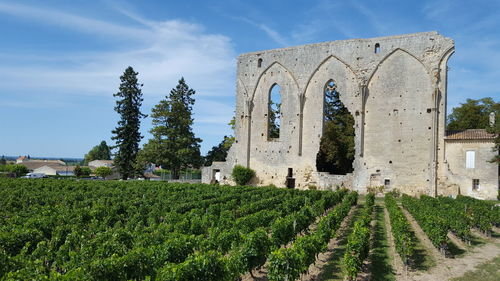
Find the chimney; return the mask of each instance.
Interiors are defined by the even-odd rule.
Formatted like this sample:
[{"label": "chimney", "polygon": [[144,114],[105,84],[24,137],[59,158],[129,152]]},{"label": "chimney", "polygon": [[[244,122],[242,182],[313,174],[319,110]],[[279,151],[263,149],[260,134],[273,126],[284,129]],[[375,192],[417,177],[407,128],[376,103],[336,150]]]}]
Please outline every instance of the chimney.
[{"label": "chimney", "polygon": [[490,127],[494,127],[495,123],[495,113],[493,112],[492,111],[489,115],[489,123]]}]

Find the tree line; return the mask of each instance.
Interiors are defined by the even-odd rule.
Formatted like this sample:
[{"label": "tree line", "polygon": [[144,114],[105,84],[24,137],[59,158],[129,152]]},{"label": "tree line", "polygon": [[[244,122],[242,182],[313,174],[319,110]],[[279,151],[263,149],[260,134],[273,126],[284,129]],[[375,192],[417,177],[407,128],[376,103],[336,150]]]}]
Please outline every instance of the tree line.
[{"label": "tree line", "polygon": [[153,108],[151,114],[153,127],[150,131],[152,136],[141,149],[140,142],[143,137],[139,131],[141,122],[147,115],[141,112],[141,106],[143,101],[142,92],[142,85],[138,82],[137,73],[130,65],[120,78],[121,81],[118,92],[113,96],[117,98],[114,110],[120,115],[117,126],[112,132],[112,139],[116,144],[110,148],[116,150],[114,157],[114,164],[123,179],[133,178],[143,176],[145,168],[150,162],[172,171],[174,180],[178,178],[181,170],[189,168],[199,168],[203,163],[200,151],[201,139],[196,137],[192,129],[193,122],[192,113],[192,108],[195,102],[193,96],[196,90],[190,89],[183,77],[178,81],[178,85]]},{"label": "tree line", "polygon": [[[192,111],[195,101],[194,96],[196,91],[188,86],[184,78],[180,79],[176,87],[154,106],[150,115],[153,127],[150,131],[152,137],[140,149],[140,142],[143,137],[139,131],[141,122],[147,115],[141,112],[142,101],[142,87],[137,78],[138,73],[130,65],[120,77],[121,81],[118,92],[113,96],[117,98],[114,110],[121,116],[117,126],[112,132],[112,139],[116,144],[109,147],[104,140],[92,149],[85,157],[86,164],[95,159],[110,159],[114,154],[114,164],[123,179],[132,178],[143,176],[145,168],[148,164],[153,163],[164,169],[170,170],[174,179],[178,178],[182,170],[192,168],[196,169],[203,165],[211,165],[213,161],[224,161],[234,140],[234,136],[224,136],[223,140],[209,151],[204,158],[200,153],[200,144],[202,140],[194,135],[192,128],[193,122]],[[354,154],[354,138],[353,119],[351,115],[340,101],[337,91],[333,90],[326,93],[331,95],[330,99],[326,99],[325,110],[325,133],[321,141],[320,150],[317,157],[317,169],[344,174],[352,171],[352,161]],[[500,128],[498,120],[500,113],[500,103],[496,102],[490,97],[477,100],[469,99],[458,107],[454,108],[447,119],[447,130],[486,129],[490,132],[497,134],[494,149],[498,152],[500,145],[500,139],[498,135]],[[496,121],[493,127],[489,125],[490,112],[496,113]],[[234,116],[229,124],[234,131],[235,124]],[[492,161],[500,162],[498,154]],[[115,153],[110,152],[114,149]]]}]

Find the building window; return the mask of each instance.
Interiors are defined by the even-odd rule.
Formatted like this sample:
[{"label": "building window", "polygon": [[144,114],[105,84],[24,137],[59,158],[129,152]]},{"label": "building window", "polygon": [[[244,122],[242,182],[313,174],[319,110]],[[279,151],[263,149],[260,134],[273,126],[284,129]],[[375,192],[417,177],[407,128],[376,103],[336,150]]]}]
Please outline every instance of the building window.
[{"label": "building window", "polygon": [[472,189],[477,191],[477,189],[478,191],[480,186],[479,183],[479,179],[473,179],[472,182]]},{"label": "building window", "polygon": [[271,88],[269,92],[268,115],[268,139],[277,139],[280,137],[281,111],[281,89],[278,84],[274,84]]},{"label": "building window", "polygon": [[381,44],[377,43],[375,45],[375,51],[374,49],[375,54],[381,53],[380,52],[380,45]]},{"label": "building window", "polygon": [[258,59],[257,67],[259,68],[263,65],[262,64],[263,59],[261,58]]},{"label": "building window", "polygon": [[475,167],[475,151],[466,151],[466,162],[465,164],[467,169],[474,169]]},{"label": "building window", "polygon": [[384,187],[387,189],[391,188],[390,187],[390,179],[384,179]]}]

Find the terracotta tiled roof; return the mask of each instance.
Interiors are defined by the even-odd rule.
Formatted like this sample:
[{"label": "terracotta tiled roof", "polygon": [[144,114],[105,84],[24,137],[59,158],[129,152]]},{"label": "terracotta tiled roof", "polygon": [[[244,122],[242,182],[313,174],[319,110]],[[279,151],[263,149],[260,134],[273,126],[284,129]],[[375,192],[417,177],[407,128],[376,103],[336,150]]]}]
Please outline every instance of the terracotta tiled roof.
[{"label": "terracotta tiled roof", "polygon": [[495,134],[488,133],[485,129],[468,129],[466,130],[450,131],[446,131],[446,139],[455,140],[476,140],[493,139],[495,138]]}]

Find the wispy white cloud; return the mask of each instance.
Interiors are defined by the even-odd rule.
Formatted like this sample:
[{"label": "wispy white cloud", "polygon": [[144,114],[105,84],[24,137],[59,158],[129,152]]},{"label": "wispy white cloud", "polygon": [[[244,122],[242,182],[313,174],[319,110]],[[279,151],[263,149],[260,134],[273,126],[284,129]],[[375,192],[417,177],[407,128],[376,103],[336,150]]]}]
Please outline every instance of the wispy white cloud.
[{"label": "wispy white cloud", "polygon": [[375,30],[379,35],[384,36],[389,35],[391,34],[393,30],[387,26],[381,18],[375,13],[370,9],[361,3],[357,1],[351,1],[352,6],[361,14],[366,17],[366,18],[370,24]]},{"label": "wispy white cloud", "polygon": [[[0,94],[0,106],[21,109],[42,108],[53,109],[67,106],[68,102],[76,101],[85,96],[92,100],[98,97],[111,97],[118,89],[119,77],[127,66],[133,66],[139,73],[139,82],[143,83],[144,107],[150,108],[166,95],[182,75],[190,86],[197,91],[194,109],[196,134],[222,135],[227,132],[226,125],[232,114],[236,66],[235,59],[236,55],[232,40],[224,35],[208,32],[202,25],[176,19],[157,21],[144,18],[132,11],[115,6],[116,13],[120,13],[131,19],[129,23],[117,23],[109,19],[96,19],[87,16],[54,9],[15,4],[0,3],[0,16],[7,14],[24,21],[67,29],[92,38],[91,39],[112,42],[117,38],[124,43],[117,47],[111,45],[103,51],[40,51],[35,54],[31,51],[14,50],[0,53],[0,75],[2,79],[0,86],[0,93],[10,93],[9,97]],[[148,125],[149,121],[144,120],[144,125]],[[13,99],[17,95],[24,98]],[[216,98],[218,102],[209,102]],[[212,145],[209,140],[206,145]]]},{"label": "wispy white cloud", "polygon": [[118,36],[122,36],[130,38],[135,38],[139,37],[141,39],[150,38],[152,35],[149,30],[128,26],[124,26],[101,20],[93,19],[56,10],[36,7],[21,4],[7,3],[0,3],[0,13],[12,15],[29,21],[33,21],[39,24],[45,24],[56,25],[61,27],[74,29],[83,32],[105,35]]},{"label": "wispy white cloud", "polygon": [[282,47],[290,46],[288,41],[284,36],[264,23],[259,23],[248,18],[244,17],[232,17],[235,19],[240,20],[256,27],[263,31],[266,35]]},{"label": "wispy white cloud", "polygon": [[[110,22],[92,19],[55,10],[21,5],[0,4],[0,13],[8,13],[27,20],[59,25],[71,30],[96,32],[112,37],[129,37],[127,43],[129,47],[125,50],[115,50],[99,52],[86,52],[39,55],[39,59],[30,65],[24,60],[20,65],[15,58],[22,59],[23,54],[1,54],[2,57],[9,57],[10,64],[0,65],[0,71],[5,79],[2,88],[19,90],[19,85],[28,89],[36,88],[42,90],[71,94],[107,95],[117,89],[118,77],[129,64],[139,72],[139,79],[145,85],[143,91],[145,95],[154,97],[165,95],[181,76],[184,76],[193,88],[198,88],[201,95],[214,96],[233,96],[233,80],[235,65],[234,57],[236,56],[230,39],[222,35],[207,33],[202,26],[179,20],[157,21],[148,21],[123,10],[119,11],[145,24],[143,29],[126,25],[118,25]],[[60,63],[47,64],[48,61]],[[141,34],[136,36],[130,33]]]}]

